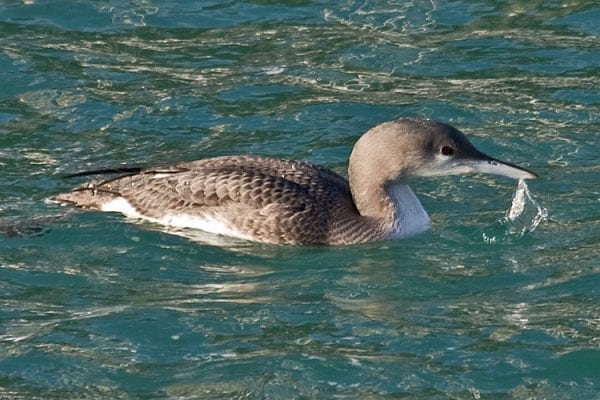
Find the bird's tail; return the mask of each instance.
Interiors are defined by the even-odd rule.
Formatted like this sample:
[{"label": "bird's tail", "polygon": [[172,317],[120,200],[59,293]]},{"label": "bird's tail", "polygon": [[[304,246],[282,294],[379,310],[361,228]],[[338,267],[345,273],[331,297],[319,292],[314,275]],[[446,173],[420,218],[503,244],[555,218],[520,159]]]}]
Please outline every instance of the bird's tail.
[{"label": "bird's tail", "polygon": [[69,192],[61,193],[57,195],[49,197],[47,200],[50,202],[65,204],[71,204],[78,207],[94,209],[100,209],[107,203],[116,198],[120,197],[120,194],[112,191],[94,187],[90,185],[76,188]]},{"label": "bird's tail", "polygon": [[72,204],[79,207],[95,209],[101,209],[103,205],[121,196],[115,189],[115,185],[107,185],[113,183],[124,177],[137,174],[145,169],[138,167],[126,167],[121,168],[102,169],[75,173],[63,176],[63,178],[71,178],[95,175],[103,175],[118,174],[118,176],[99,181],[87,183],[75,188],[68,192],[61,193],[46,199],[50,202],[65,204]]}]

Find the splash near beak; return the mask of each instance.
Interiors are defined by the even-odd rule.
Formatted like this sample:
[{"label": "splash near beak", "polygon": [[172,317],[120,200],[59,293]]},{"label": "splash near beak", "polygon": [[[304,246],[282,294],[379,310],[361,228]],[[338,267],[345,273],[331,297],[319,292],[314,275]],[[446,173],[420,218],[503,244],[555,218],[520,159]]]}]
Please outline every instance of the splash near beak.
[{"label": "splash near beak", "polygon": [[469,166],[471,167],[473,172],[498,175],[504,176],[515,179],[534,179],[539,176],[535,173],[519,166],[490,157],[486,155],[482,154],[480,158],[468,162]]}]

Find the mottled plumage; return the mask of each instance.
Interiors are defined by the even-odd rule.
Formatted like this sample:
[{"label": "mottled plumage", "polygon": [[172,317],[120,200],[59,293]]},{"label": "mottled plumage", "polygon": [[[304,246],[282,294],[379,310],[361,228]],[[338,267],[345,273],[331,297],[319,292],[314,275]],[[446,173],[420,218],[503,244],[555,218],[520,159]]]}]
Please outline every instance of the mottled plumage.
[{"label": "mottled plumage", "polygon": [[[268,243],[302,244],[342,244],[383,238],[383,231],[377,229],[368,221],[356,222],[359,215],[352,201],[350,189],[346,180],[337,174],[325,168],[305,162],[244,156],[227,156],[179,164],[173,167],[142,170],[138,173],[86,184],[70,192],[54,197],[56,201],[73,203],[86,208],[102,209],[104,205],[117,198],[123,198],[142,216],[152,220],[168,219],[168,215],[185,215],[189,217],[206,217],[225,222],[242,237]],[[370,228],[367,236],[365,228]]]},{"label": "mottled plumage", "polygon": [[[103,211],[118,211],[130,216],[177,227],[188,227],[260,242],[288,244],[348,244],[403,237],[423,231],[429,226],[429,218],[407,183],[414,176],[429,176],[476,170],[475,165],[487,163],[486,172],[533,177],[532,173],[490,158],[477,151],[459,131],[447,125],[430,121],[406,119],[379,125],[362,136],[355,146],[350,159],[350,182],[333,171],[307,162],[248,156],[227,156],[182,163],[162,168],[106,170],[74,175],[120,173],[117,177],[90,182],[63,194],[55,196],[51,200]],[[500,167],[505,168],[499,172],[489,170]]]}]

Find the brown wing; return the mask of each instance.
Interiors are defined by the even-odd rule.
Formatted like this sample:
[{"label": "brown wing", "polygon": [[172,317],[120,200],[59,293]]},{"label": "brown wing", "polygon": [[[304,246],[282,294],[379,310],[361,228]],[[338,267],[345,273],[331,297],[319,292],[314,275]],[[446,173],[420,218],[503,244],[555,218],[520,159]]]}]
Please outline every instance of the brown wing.
[{"label": "brown wing", "polygon": [[327,243],[334,222],[342,213],[355,212],[346,180],[329,170],[302,162],[268,159],[256,157],[218,157],[164,168],[143,170],[124,176],[82,186],[69,193],[57,196],[55,200],[72,202],[83,207],[102,208],[102,203],[121,197],[125,199],[141,214],[147,217],[159,219],[167,214],[217,218],[243,234],[263,242],[280,243]]},{"label": "brown wing", "polygon": [[[254,240],[273,243],[335,244],[356,243],[384,238],[386,233],[376,222],[360,216],[354,205],[347,181],[337,174],[322,167],[298,161],[270,159],[258,157],[219,157],[152,169],[121,169],[113,172],[122,172],[127,174],[101,181],[88,183],[69,192],[56,196],[51,200],[73,203],[81,207],[102,209],[104,204],[123,197],[143,216],[158,219],[170,215],[213,217]],[[85,173],[78,176],[93,174]]]}]

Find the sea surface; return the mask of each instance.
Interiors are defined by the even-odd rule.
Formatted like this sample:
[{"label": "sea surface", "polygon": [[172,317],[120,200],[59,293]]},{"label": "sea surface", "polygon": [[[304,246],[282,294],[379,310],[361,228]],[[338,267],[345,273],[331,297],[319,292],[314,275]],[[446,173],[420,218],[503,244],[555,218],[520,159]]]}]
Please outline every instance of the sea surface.
[{"label": "sea surface", "polygon": [[[295,0],[286,1],[18,0],[0,2],[0,399],[600,399],[600,5],[595,1],[455,0],[451,1]],[[64,179],[66,174],[97,168],[162,165],[212,156],[244,153],[309,160],[345,175],[350,148],[362,132],[383,121],[417,116],[448,122],[465,132],[482,151],[536,171],[541,177],[524,185],[503,177],[470,175],[417,180],[412,186],[432,218],[432,230],[411,239],[343,247],[272,246],[164,230],[153,224],[129,222],[117,214],[88,212],[45,202],[46,198],[84,182],[82,178]]]}]

